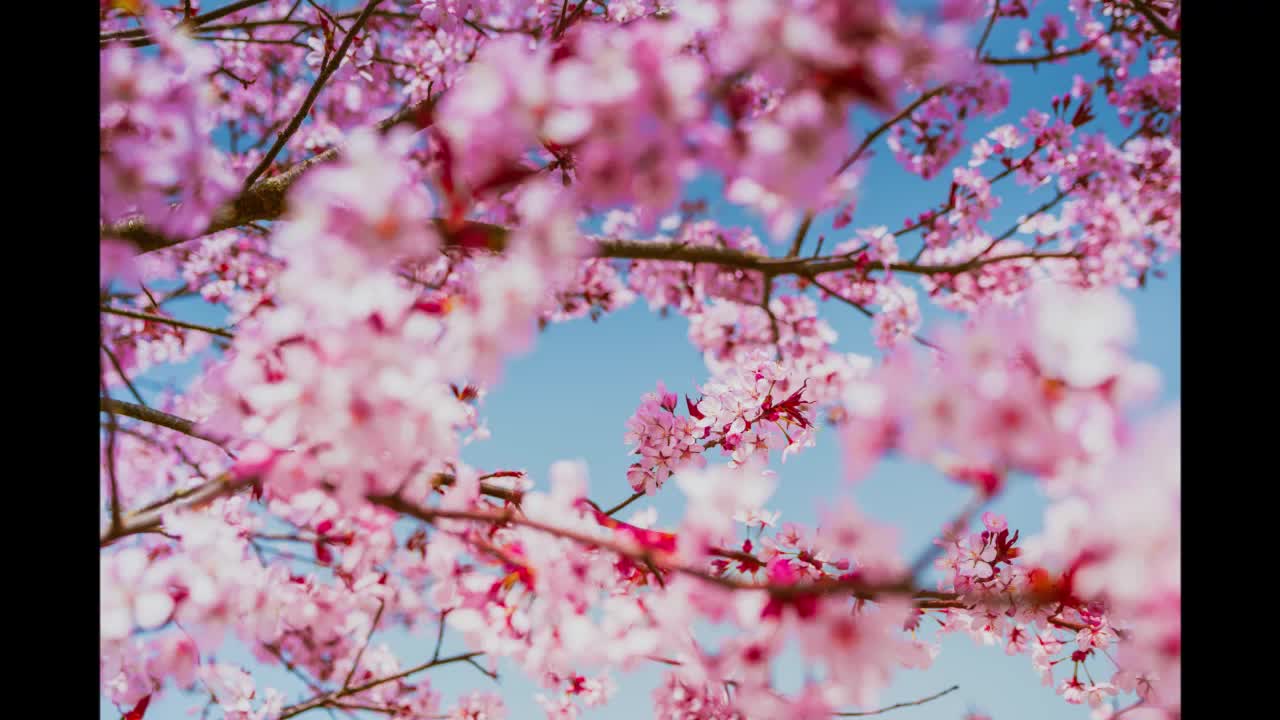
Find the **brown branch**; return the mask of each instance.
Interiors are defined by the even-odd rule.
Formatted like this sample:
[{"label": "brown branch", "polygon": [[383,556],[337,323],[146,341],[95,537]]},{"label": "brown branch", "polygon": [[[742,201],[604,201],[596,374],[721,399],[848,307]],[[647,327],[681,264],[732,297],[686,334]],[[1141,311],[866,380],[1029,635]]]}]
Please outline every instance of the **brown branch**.
[{"label": "brown branch", "polygon": [[[662,563],[663,557],[646,548],[637,548],[609,538],[551,525],[509,511],[451,510],[418,506],[398,496],[372,495],[365,497],[369,502],[430,523],[440,520],[465,520],[521,526],[574,542],[587,547],[603,549],[642,564],[651,564],[669,571],[683,574],[733,590],[765,590],[775,597],[784,599],[817,594],[850,594],[863,599],[873,599],[882,594],[902,594],[914,596],[919,591],[901,582],[874,584],[859,580],[842,580],[792,585],[776,585],[760,584],[712,574],[697,568],[681,565]],[[916,608],[929,609],[964,607],[958,599],[938,600],[928,597],[921,597],[915,601]]]},{"label": "brown branch", "polygon": [[280,133],[271,148],[245,180],[243,185],[246,190],[252,187],[257,180],[271,165],[286,143],[300,127],[329,78],[338,70],[350,46],[368,20],[372,12],[384,0],[369,0],[360,16],[349,31],[345,35],[343,41],[327,64],[323,67],[300,107],[284,130]]},{"label": "brown branch", "polygon": [[435,647],[431,660],[432,663],[438,660],[442,646],[445,628],[445,623],[449,610],[444,610],[441,613]]},{"label": "brown branch", "polygon": [[479,665],[473,657],[463,661],[466,662],[483,674],[495,681],[498,681],[498,674],[494,671],[488,670]]},{"label": "brown branch", "polygon": [[763,295],[760,306],[764,311],[769,319],[772,341],[777,359],[780,363],[784,360],[780,342],[780,326],[778,318],[771,308],[770,303],[772,296],[774,276],[770,275],[766,275],[764,279],[764,288]]},{"label": "brown branch", "polygon": [[256,476],[237,478],[227,473],[214,480],[182,494],[182,500],[166,500],[154,509],[130,514],[124,520],[123,525],[119,528],[110,530],[100,537],[100,547],[105,547],[124,537],[135,534],[158,531],[162,526],[163,514],[167,511],[161,508],[181,502],[181,507],[192,509],[200,507],[218,498],[236,493],[258,481]]},{"label": "brown branch", "polygon": [[609,510],[604,512],[604,515],[611,516],[625,508],[633,502],[646,494],[642,491],[638,491],[633,494]]},{"label": "brown branch", "polygon": [[982,51],[1000,14],[1000,0],[995,0],[992,12],[979,42],[976,47],[974,54],[975,58],[981,56]]},{"label": "brown branch", "polygon": [[866,151],[873,142],[897,123],[909,116],[916,109],[929,100],[949,90],[949,85],[943,85],[926,92],[893,117],[883,123],[867,135],[851,155],[844,161],[835,174],[839,175],[853,165]]},{"label": "brown branch", "polygon": [[[118,426],[118,422],[115,414],[108,410],[109,423],[107,441],[107,466],[109,486],[109,495],[111,520],[110,531],[117,532],[123,527],[118,489],[116,466],[116,451],[115,436]],[[100,367],[100,379],[102,391],[105,395],[107,391],[105,369]]]},{"label": "brown branch", "polygon": [[314,692],[320,693],[323,692],[323,688],[314,682],[306,673],[287,658],[278,646],[272,643],[264,643],[263,647],[279,660],[283,664],[285,668]]},{"label": "brown branch", "polygon": [[[333,161],[339,157],[340,148],[333,147],[294,165],[271,177],[261,179],[214,212],[210,225],[201,232],[189,237],[173,237],[148,226],[145,217],[137,214],[101,228],[101,235],[130,241],[143,253],[164,249],[200,237],[247,224],[251,222],[277,220],[286,210],[285,198],[290,188],[311,167]],[[383,134],[392,128],[430,113],[441,97],[436,94],[409,106],[377,123],[374,128]]]},{"label": "brown branch", "polygon": [[1180,42],[1180,33],[1170,28],[1161,20],[1144,0],[1130,0],[1131,7],[1142,15],[1156,32],[1164,37],[1175,41]]},{"label": "brown branch", "polygon": [[120,362],[104,340],[101,344],[101,348],[107,356],[111,364],[133,397],[138,401],[139,405],[145,407],[145,401],[129,379],[122,367]]},{"label": "brown branch", "polygon": [[107,305],[101,305],[99,311],[115,315],[170,325],[186,329],[195,330],[230,339],[234,339],[234,334],[225,330],[191,323],[167,317],[149,314],[118,308],[111,307]]},{"label": "brown branch", "polygon": [[1068,621],[1055,617],[1051,617],[1046,621],[1050,624],[1062,628],[1072,630],[1078,632],[1087,628],[1088,626],[1078,623]]},{"label": "brown branch", "polygon": [[[194,28],[251,7],[269,2],[267,0],[240,0],[222,7],[180,22],[174,29],[187,28]],[[154,39],[150,38],[145,28],[137,28],[100,35],[100,44],[116,39],[143,38],[147,39],[149,44],[154,43]]]},{"label": "brown branch", "polygon": [[205,434],[196,429],[197,424],[193,421],[144,406],[110,398],[102,397],[100,401],[100,409],[105,412],[114,413],[164,427],[201,440],[223,447],[227,439]]},{"label": "brown branch", "polygon": [[341,25],[326,9],[319,5],[313,0],[306,0],[307,3],[316,10],[327,20],[336,27],[346,33],[348,32],[347,28]]},{"label": "brown branch", "polygon": [[[805,276],[806,280],[814,285],[832,297],[854,308],[869,318],[874,318],[875,314],[863,305],[845,297],[812,276]],[[941,350],[937,345],[914,333],[912,337],[915,341],[925,346],[935,350]]]},{"label": "brown branch", "polygon": [[[518,505],[522,502],[523,494],[519,491],[506,488],[499,485],[481,481],[480,486],[480,493],[488,496],[497,498]],[[433,488],[448,487],[453,485],[456,480],[455,476],[443,473],[438,473],[432,477],[431,483]]]},{"label": "brown branch", "polygon": [[798,255],[815,215],[811,212],[805,214],[802,222],[798,228],[795,236],[786,257],[794,257]]},{"label": "brown branch", "polygon": [[999,66],[1026,65],[1037,65],[1041,63],[1053,62],[1070,57],[1085,54],[1091,51],[1096,46],[1096,41],[1089,41],[1078,47],[1064,51],[1048,53],[1044,55],[1019,58],[999,58],[989,56],[982,58],[981,62],[985,64]]},{"label": "brown branch", "polygon": [[1058,191],[1053,198],[1036,208],[1028,214],[1024,216],[1022,220],[1014,224],[1003,233],[992,240],[984,250],[977,255],[975,259],[982,258],[1000,243],[1012,237],[1020,227],[1041,214],[1051,209],[1055,206],[1081,185],[1080,180],[1067,189]]},{"label": "brown branch", "polygon": [[[943,528],[940,539],[945,543],[950,537],[962,533],[970,521],[971,517],[993,500],[995,496],[984,493],[979,493],[966,504],[958,514]],[[931,564],[943,552],[945,544],[933,541],[910,566],[909,575],[913,579]]]},{"label": "brown branch", "polygon": [[310,46],[292,39],[255,38],[251,37],[220,37],[212,35],[199,35],[191,37],[194,40],[227,42],[264,45],[270,45],[291,46],[300,48],[310,50]]},{"label": "brown branch", "polygon": [[345,690],[349,688],[351,681],[355,674],[364,653],[370,643],[385,608],[385,601],[380,600],[378,609],[374,617],[368,634],[356,656],[352,666],[343,682],[342,689]]},{"label": "brown branch", "polygon": [[899,703],[876,710],[872,711],[858,712],[847,712],[833,713],[837,717],[854,717],[875,715],[901,708],[921,705],[937,699],[959,689],[958,685],[953,686],[933,695],[914,701]]},{"label": "brown branch", "polygon": [[395,681],[416,673],[438,666],[459,662],[465,662],[484,653],[472,652],[427,662],[396,674],[368,682],[362,685],[317,696],[309,700],[283,708],[278,720],[285,720],[313,709],[328,706],[345,697],[352,696],[386,683]]}]

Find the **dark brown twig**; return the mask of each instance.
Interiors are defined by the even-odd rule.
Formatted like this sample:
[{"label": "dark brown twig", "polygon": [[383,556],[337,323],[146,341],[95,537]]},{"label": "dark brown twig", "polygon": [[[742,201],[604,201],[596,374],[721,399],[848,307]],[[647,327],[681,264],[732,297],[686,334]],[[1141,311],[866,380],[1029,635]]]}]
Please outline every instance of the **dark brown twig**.
[{"label": "dark brown twig", "polygon": [[[268,0],[240,0],[179,23],[177,27],[197,28],[205,24],[248,8],[268,2]],[[136,28],[100,35],[100,44],[116,39],[145,38],[149,40],[148,45],[155,41],[149,37],[146,28]]]},{"label": "dark brown twig", "polygon": [[318,696],[303,702],[283,708],[278,720],[285,720],[313,709],[327,706],[345,697],[352,696],[386,683],[395,681],[434,667],[459,662],[466,662],[484,653],[473,652],[430,661],[393,675],[371,681],[362,685],[333,692]]},{"label": "dark brown twig", "polygon": [[880,125],[867,135],[851,155],[844,161],[835,174],[839,175],[853,165],[866,151],[872,143],[897,123],[906,118],[919,107],[932,98],[942,94],[949,89],[949,85],[943,85],[926,92],[904,108],[897,114]]},{"label": "dark brown twig", "polygon": [[[165,507],[180,503],[181,507],[192,508],[199,507],[220,497],[233,494],[257,482],[258,478],[253,476],[237,478],[227,473],[215,480],[184,493],[182,500],[162,503]],[[100,538],[100,547],[105,547],[124,537],[135,534],[158,531],[162,526],[164,509],[158,507],[154,509],[133,513],[125,517],[121,527],[109,531]]]},{"label": "dark brown twig", "polygon": [[633,494],[603,514],[611,516],[625,508],[636,500],[644,496],[646,494],[642,491],[638,491]]},{"label": "dark brown twig", "polygon": [[286,143],[300,127],[329,78],[337,71],[353,41],[367,22],[373,11],[384,0],[369,0],[363,11],[350,30],[345,35],[343,41],[327,64],[322,67],[318,76],[300,107],[288,125],[278,136],[271,148],[242,184],[247,191],[271,165]]},{"label": "dark brown twig", "polygon": [[1016,58],[1009,58],[985,57],[980,61],[985,64],[999,66],[1026,65],[1037,65],[1041,63],[1049,63],[1090,52],[1095,46],[1095,42],[1086,42],[1085,44],[1073,49],[1036,56]]},{"label": "dark brown twig", "polygon": [[935,694],[915,701],[899,703],[872,711],[858,712],[847,712],[833,713],[837,717],[856,717],[876,715],[896,709],[913,706],[918,706],[937,699],[959,689],[959,685],[955,685]]},{"label": "dark brown twig", "polygon": [[[109,422],[107,440],[107,455],[106,462],[108,474],[111,523],[110,532],[118,532],[123,526],[121,515],[122,514],[118,491],[118,486],[115,462],[115,436],[118,426],[118,422],[114,413],[108,412]],[[106,394],[107,390],[104,368],[100,368],[100,380],[103,394]]]},{"label": "dark brown twig", "polygon": [[945,547],[944,543],[951,537],[964,531],[972,516],[994,499],[993,495],[981,493],[969,501],[957,515],[943,528],[941,542],[936,541],[930,544],[911,565],[907,575],[909,583],[914,583],[916,577],[935,560]]},{"label": "dark brown twig", "polygon": [[1167,26],[1154,12],[1144,0],[1130,0],[1130,4],[1136,11],[1142,15],[1156,32],[1164,37],[1175,41],[1180,42],[1180,33]]},{"label": "dark brown twig", "polygon": [[112,366],[131,394],[139,404],[145,407],[146,405],[145,401],[132,383],[123,369],[119,361],[104,340],[101,344],[102,349],[107,356]]},{"label": "dark brown twig", "polygon": [[975,49],[974,56],[980,57],[983,49],[1000,14],[1000,0],[995,0],[992,12],[982,35]]},{"label": "dark brown twig", "polygon": [[358,668],[363,655],[371,640],[385,608],[385,601],[380,600],[378,609],[374,617],[368,634],[356,656],[352,666],[342,684],[342,690],[346,690],[350,687],[350,683]]},{"label": "dark brown twig", "polygon": [[100,400],[100,409],[105,412],[119,414],[173,430],[189,436],[212,443],[226,450],[224,446],[226,439],[208,435],[197,430],[195,422],[148,407],[102,396]]},{"label": "dark brown twig", "polygon": [[794,257],[798,255],[810,227],[814,218],[811,212],[805,215],[797,231],[786,257]]},{"label": "dark brown twig", "polygon": [[225,330],[191,323],[167,317],[142,313],[130,310],[102,305],[99,311],[115,315],[170,325],[181,328],[199,331],[229,339],[234,339],[234,334]]}]

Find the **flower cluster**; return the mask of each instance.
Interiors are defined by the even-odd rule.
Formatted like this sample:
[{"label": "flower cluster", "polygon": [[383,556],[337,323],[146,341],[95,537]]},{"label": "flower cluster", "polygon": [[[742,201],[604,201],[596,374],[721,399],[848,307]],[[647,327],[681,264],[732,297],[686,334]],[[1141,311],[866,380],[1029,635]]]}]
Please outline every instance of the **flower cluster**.
[{"label": "flower cluster", "polygon": [[797,384],[798,374],[777,363],[759,357],[702,386],[700,400],[684,399],[688,415],[681,415],[679,399],[659,382],[657,393],[647,393],[636,413],[628,420],[625,440],[642,459],[628,470],[628,480],[635,491],[653,495],[670,475],[685,467],[702,468],[705,464],[704,451],[717,447],[736,465],[768,460],[771,451],[782,450],[782,458],[814,444],[815,427],[810,417],[813,401],[806,398],[807,380]]},{"label": "flower cluster", "polygon": [[1049,477],[1071,465],[1106,455],[1123,436],[1122,408],[1152,391],[1152,369],[1128,359],[1123,353],[1133,334],[1133,312],[1117,295],[1106,292],[1088,293],[1047,282],[1034,289],[1027,303],[1017,311],[991,307],[965,328],[952,328],[938,338],[940,352],[928,362],[906,352],[896,353],[867,381],[851,383],[845,394],[850,420],[843,429],[849,476],[859,478],[880,455],[895,450],[914,458],[932,460],[941,453],[954,453],[964,466],[990,468],[999,473],[1016,470]]},{"label": "flower cluster", "polygon": [[100,212],[103,222],[113,222],[136,212],[167,234],[187,237],[206,229],[216,208],[234,192],[235,181],[223,156],[207,143],[213,102],[207,80],[215,62],[206,50],[182,35],[169,32],[166,19],[153,19],[147,26],[161,41],[159,57],[146,58],[126,47],[114,44],[105,50],[101,62],[100,91]]}]

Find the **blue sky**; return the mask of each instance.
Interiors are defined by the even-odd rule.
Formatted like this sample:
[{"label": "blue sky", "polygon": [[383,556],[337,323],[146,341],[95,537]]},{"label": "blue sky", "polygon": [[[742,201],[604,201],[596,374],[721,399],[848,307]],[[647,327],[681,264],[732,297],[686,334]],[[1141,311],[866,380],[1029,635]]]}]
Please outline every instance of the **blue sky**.
[{"label": "blue sky", "polygon": [[[708,374],[700,356],[687,341],[688,322],[681,317],[659,318],[640,302],[595,323],[585,319],[546,328],[531,352],[512,359],[482,408],[494,438],[468,447],[463,459],[484,469],[526,469],[541,485],[552,461],[579,458],[590,464],[591,496],[605,503],[622,499],[630,493],[624,474],[630,460],[622,440],[624,424],[643,395],[662,379],[672,391],[693,394]],[[968,494],[922,465],[888,461],[853,489],[843,483],[835,434],[824,430],[816,446],[778,466],[780,483],[771,508],[782,512],[782,520],[814,524],[818,506],[850,490],[860,506],[877,520],[901,527],[907,558],[926,547],[934,532],[964,504]],[[952,636],[930,670],[902,672],[882,695],[883,705],[913,699],[959,684],[960,690],[927,705],[893,711],[896,719],[959,718],[967,709],[981,709],[996,719],[1086,720],[1088,708],[1068,705],[1049,688],[1041,687],[1027,656],[1007,657],[1000,646],[980,647],[966,636]],[[851,227],[832,233],[829,216],[820,217],[810,232],[809,248],[818,234],[827,234],[827,248],[849,237],[855,228],[883,224],[895,229],[909,216],[945,201],[950,173],[927,183],[903,172],[880,139]],[[1146,290],[1125,292],[1137,311],[1139,336],[1133,355],[1158,367],[1164,379],[1159,408],[1179,401],[1181,364],[1180,259],[1166,266],[1167,278],[1149,280]],[[1069,89],[1073,71],[1092,79],[1096,75],[1086,62],[1073,67],[1009,68],[1015,103],[993,121],[973,122],[966,136],[971,140],[997,124],[1017,121],[1030,106],[1047,110],[1050,98]],[[650,718],[650,694],[661,674],[653,669],[617,676],[619,692],[607,709],[585,713],[586,718]],[[1027,536],[1040,530],[1045,501],[1033,483],[1014,483],[993,508]],[[841,304],[825,304],[822,315],[840,333],[839,349],[876,356],[868,319]],[[725,225],[751,225],[762,238],[767,236],[758,219],[722,201],[717,178],[703,178],[692,184],[688,196],[708,199],[711,217]],[[545,717],[532,698],[539,690],[504,663],[501,684],[511,720]],[[1008,181],[997,187],[1007,204],[995,212],[989,230],[998,234],[1053,191],[1033,193]],[[288,702],[301,698],[302,683],[279,668],[261,668],[232,642],[218,654],[223,661],[245,662],[260,683],[288,690]],[[429,680],[447,696],[496,686],[469,666],[461,665],[431,670]],[[419,635],[400,631],[378,636],[397,649],[406,667],[430,657],[434,638],[428,622]],[[673,524],[682,516],[682,495],[672,483],[654,498],[639,501],[627,510],[656,507],[660,523]],[[198,701],[175,694],[151,707],[148,717],[180,717]],[[987,46],[992,55],[1012,56],[1018,23],[1012,29],[996,30]],[[148,374],[151,381],[185,383],[198,364],[189,363]],[[1125,133],[1106,104],[1097,104],[1097,125],[1118,140]],[[190,303],[183,318],[216,322],[222,312]],[[778,675],[784,687],[800,680],[793,662]],[[871,116],[856,112],[851,123],[860,131],[875,126]],[[926,306],[925,335],[945,314]],[[915,251],[918,233],[903,241],[904,252]],[[102,701],[102,718],[117,716],[112,705]],[[1048,4],[1066,20],[1066,2]],[[910,2],[903,5],[925,8],[933,3]],[[206,3],[205,11],[225,3]]]}]

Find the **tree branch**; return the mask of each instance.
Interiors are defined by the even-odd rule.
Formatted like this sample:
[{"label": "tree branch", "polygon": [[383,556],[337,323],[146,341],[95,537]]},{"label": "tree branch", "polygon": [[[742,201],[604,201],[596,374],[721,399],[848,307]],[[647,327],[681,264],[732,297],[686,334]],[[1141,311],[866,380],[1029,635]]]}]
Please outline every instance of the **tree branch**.
[{"label": "tree branch", "polygon": [[302,104],[288,125],[278,136],[271,148],[245,180],[243,185],[246,190],[252,187],[259,177],[269,168],[280,151],[297,130],[310,111],[319,94],[328,80],[339,68],[349,48],[360,31],[367,22],[373,11],[384,0],[369,0],[360,16],[345,36],[342,43],[328,63],[323,67]]},{"label": "tree branch", "polygon": [[802,222],[798,228],[786,257],[794,257],[798,255],[810,227],[815,216],[811,212],[805,214]]},{"label": "tree branch", "polygon": [[283,708],[278,720],[285,720],[313,709],[329,705],[345,697],[352,696],[386,683],[395,681],[416,673],[438,666],[459,662],[465,662],[484,653],[478,652],[472,652],[427,662],[397,674],[378,679],[362,685],[333,692],[318,696],[303,702]]},{"label": "tree branch", "polygon": [[633,502],[646,494],[642,490],[633,494],[609,510],[604,512],[604,515],[611,516],[625,508]]},{"label": "tree branch", "polygon": [[107,305],[100,305],[100,312],[152,322],[156,322],[186,329],[195,330],[230,339],[235,338],[234,334],[226,330],[204,326],[167,317],[142,313],[124,309],[111,307]]},{"label": "tree branch", "polygon": [[153,509],[134,513],[126,517],[122,526],[109,531],[100,538],[100,547],[105,547],[126,536],[159,530],[162,526],[163,515],[167,507],[178,503],[185,508],[197,508],[220,497],[233,494],[244,488],[248,487],[260,479],[255,476],[236,478],[229,473],[182,494],[182,500],[171,499],[164,501]]},{"label": "tree branch", "polygon": [[138,401],[139,405],[145,407],[145,401],[129,379],[118,360],[104,340],[101,344],[101,348],[107,356],[112,366],[119,376],[132,396]]},{"label": "tree branch", "polygon": [[[115,461],[116,453],[115,436],[119,425],[115,414],[108,410],[109,423],[107,441],[107,466],[109,486],[110,516],[110,532],[117,532],[123,527]],[[107,388],[104,369],[100,367],[100,379],[102,391],[105,395]]]},{"label": "tree branch", "polygon": [[958,684],[933,695],[914,701],[899,703],[876,710],[863,712],[849,712],[833,713],[837,717],[855,717],[876,715],[896,709],[924,704],[942,697],[950,693],[959,689]]},{"label": "tree branch", "polygon": [[995,0],[992,12],[980,40],[975,49],[974,56],[980,57],[983,49],[1000,14],[1000,0]]},{"label": "tree branch", "polygon": [[1015,58],[1001,58],[986,56],[980,61],[985,64],[999,66],[1024,65],[1037,65],[1041,63],[1052,62],[1071,57],[1088,53],[1093,49],[1096,43],[1092,40],[1078,47],[1073,49],[1038,56]]},{"label": "tree branch", "polygon": [[[175,28],[195,28],[204,24],[269,1],[270,0],[240,0],[222,7],[180,22]],[[100,35],[100,44],[104,44],[112,40],[121,39],[142,38],[147,40],[147,45],[155,42],[144,27],[127,30]]]},{"label": "tree branch", "polygon": [[[509,511],[451,510],[418,506],[398,496],[373,495],[365,497],[369,502],[430,523],[441,519],[474,521],[522,526],[589,547],[603,549],[642,564],[651,564],[669,571],[683,574],[733,590],[765,590],[775,597],[786,599],[807,595],[852,594],[863,599],[872,599],[882,594],[901,594],[915,596],[918,590],[901,582],[882,584],[874,584],[859,580],[844,580],[792,585],[776,585],[760,584],[712,574],[697,568],[659,562],[664,559],[648,549],[630,546],[609,538],[551,525]],[[933,599],[934,592],[916,599],[916,608],[935,609],[965,606],[957,599]]]},{"label": "tree branch", "polygon": [[196,422],[141,405],[135,404],[106,397],[102,397],[100,401],[100,409],[106,412],[119,414],[173,430],[189,436],[209,442],[222,447],[226,452],[224,445],[227,439],[205,434],[196,429]]},{"label": "tree branch", "polygon": [[853,165],[865,152],[873,142],[896,124],[907,117],[925,102],[949,90],[949,85],[942,85],[923,94],[893,117],[883,123],[867,135],[851,155],[844,161],[835,174],[839,175]]},{"label": "tree branch", "polygon": [[[286,209],[285,198],[289,190],[311,167],[333,161],[339,157],[340,147],[333,147],[294,165],[271,177],[261,179],[214,212],[210,225],[203,231],[189,237],[172,237],[148,226],[145,217],[136,215],[102,227],[99,233],[105,237],[113,237],[130,241],[143,253],[155,251],[183,243],[193,239],[257,221],[274,220],[284,215]],[[376,131],[384,133],[394,127],[429,114],[441,96],[436,94],[411,105],[374,125]]]},{"label": "tree branch", "polygon": [[372,638],[385,608],[385,601],[380,600],[378,609],[374,617],[368,634],[356,656],[352,666],[343,682],[342,689],[345,690],[349,688],[351,681],[355,674],[359,666],[360,661]]},{"label": "tree branch", "polygon": [[1180,33],[1170,28],[1161,20],[1144,0],[1130,0],[1130,5],[1146,19],[1151,26],[1156,32],[1164,37],[1175,41],[1180,42]]}]

